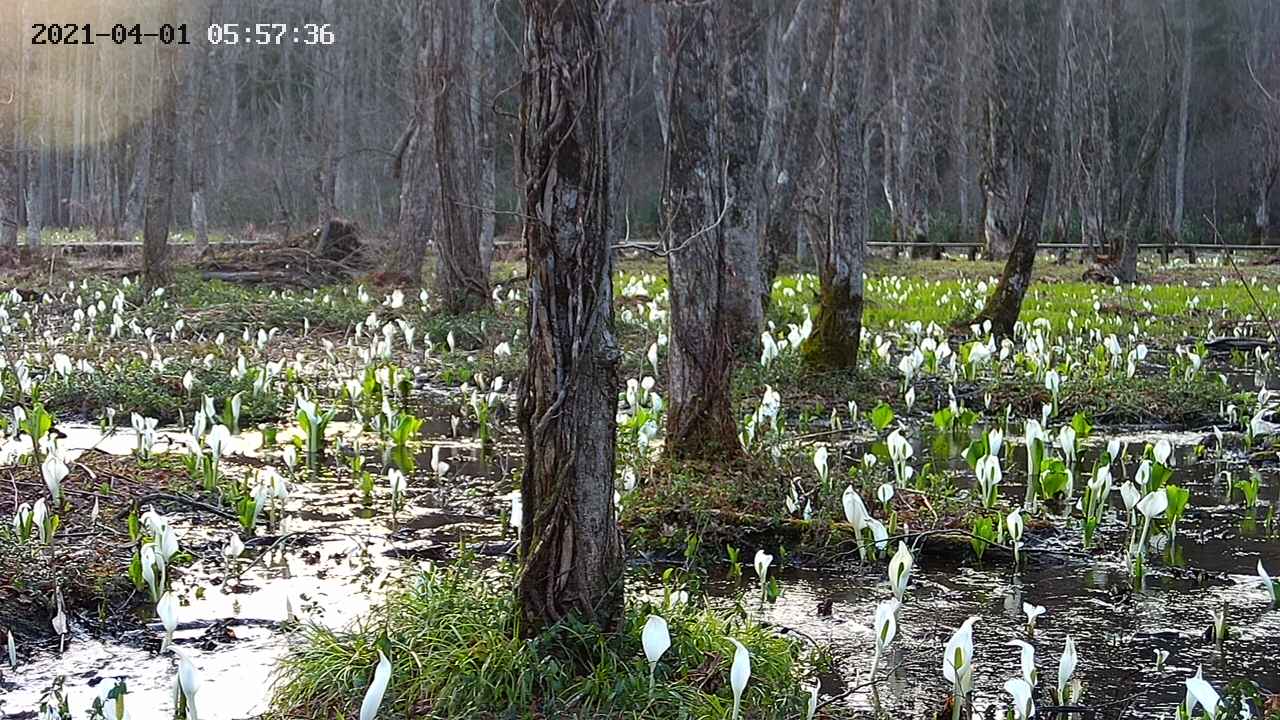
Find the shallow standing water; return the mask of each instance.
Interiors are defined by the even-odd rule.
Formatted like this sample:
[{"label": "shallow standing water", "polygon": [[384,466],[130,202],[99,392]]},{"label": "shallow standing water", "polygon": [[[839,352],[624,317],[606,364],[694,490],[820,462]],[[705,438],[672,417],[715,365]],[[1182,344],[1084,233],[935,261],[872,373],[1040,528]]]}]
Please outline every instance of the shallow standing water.
[{"label": "shallow standing water", "polygon": [[[1053,705],[1045,691],[1056,683],[1058,665],[1067,635],[1075,640],[1079,662],[1075,676],[1084,682],[1082,705],[1099,711],[1096,717],[1165,718],[1184,699],[1184,680],[1202,666],[1205,678],[1221,691],[1229,681],[1247,678],[1271,693],[1280,692],[1280,665],[1275,656],[1280,630],[1280,609],[1270,608],[1270,598],[1255,572],[1259,558],[1268,569],[1280,567],[1280,541],[1261,535],[1261,513],[1255,523],[1237,502],[1227,502],[1228,486],[1220,471],[1248,472],[1246,465],[1194,460],[1199,433],[1148,433],[1118,436],[1129,443],[1130,455],[1162,437],[1175,445],[1174,482],[1193,493],[1180,525],[1172,562],[1165,542],[1153,543],[1145,582],[1137,589],[1116,550],[1127,542],[1123,507],[1116,491],[1112,496],[1112,510],[1091,550],[1083,550],[1078,523],[1029,541],[1024,566],[1015,572],[1010,559],[988,557],[984,564],[917,556],[896,637],[880,664],[880,675],[889,674],[876,688],[854,689],[867,683],[874,650],[873,618],[876,604],[890,598],[884,562],[835,570],[782,570],[783,596],[773,605],[747,600],[747,606],[762,619],[832,647],[838,672],[822,678],[823,697],[855,690],[843,701],[849,708],[872,711],[877,705],[891,717],[927,718],[941,711],[950,687],[941,674],[942,650],[957,626],[975,615],[975,709],[978,714],[1009,707],[1002,687],[1006,679],[1019,676],[1019,648],[1008,644],[1018,638],[1034,645],[1040,680],[1037,706]],[[1026,488],[1015,480],[1026,458],[1020,447],[1007,462],[1001,494],[1015,504]],[[1214,611],[1225,606],[1232,635],[1221,648],[1208,638]],[[1046,607],[1033,636],[1027,633],[1023,602]],[[720,582],[710,590],[726,600],[743,591],[739,584]],[[1276,498],[1276,475],[1265,472],[1261,498]],[[1108,437],[1094,437],[1081,465],[1087,467]],[[1162,671],[1155,671],[1155,650],[1170,653]],[[818,606],[831,603],[830,617],[819,617]]]},{"label": "shallow standing water", "polygon": [[[1182,680],[1200,667],[1217,688],[1234,678],[1248,678],[1273,691],[1280,690],[1280,665],[1273,658],[1280,622],[1253,570],[1259,557],[1270,568],[1280,568],[1278,542],[1261,537],[1229,494],[1220,470],[1242,472],[1244,465],[1195,460],[1196,434],[1129,435],[1131,456],[1144,442],[1166,437],[1177,447],[1174,482],[1192,489],[1193,499],[1180,528],[1175,564],[1158,548],[1143,587],[1135,591],[1115,549],[1124,543],[1122,516],[1112,514],[1092,551],[1081,550],[1078,527],[1067,527],[1029,545],[1026,564],[1016,573],[1007,559],[988,557],[986,564],[918,558],[896,638],[880,667],[893,673],[876,690],[859,689],[840,702],[859,710],[879,705],[893,717],[932,717],[949,691],[940,674],[942,646],[965,617],[976,616],[975,700],[978,711],[1006,703],[1000,686],[1018,673],[1018,650],[1006,644],[1017,637],[1035,644],[1042,688],[1052,684],[1066,635],[1076,640],[1087,706],[1103,709],[1102,717],[1163,718],[1182,697]],[[288,629],[289,618],[337,627],[351,623],[381,597],[386,582],[428,560],[447,560],[462,539],[492,553],[503,553],[511,538],[496,521],[505,502],[492,491],[508,470],[482,459],[477,442],[447,438],[448,423],[437,418],[411,484],[409,502],[394,525],[386,515],[386,488],[379,486],[371,513],[349,479],[317,479],[296,484],[282,528],[249,543],[237,580],[227,580],[220,551],[231,529],[193,529],[187,516],[178,521],[184,545],[200,558],[174,585],[189,604],[182,606],[177,644],[192,654],[202,676],[201,717],[216,720],[253,717],[268,709],[271,669],[293,638]],[[121,677],[127,680],[134,717],[157,716],[172,707],[173,657],[157,654],[158,624],[112,641],[74,634],[66,653],[27,658],[3,685],[3,717],[33,718],[41,695],[58,675],[64,675],[74,717],[84,717],[92,700]],[[762,618],[832,647],[836,671],[822,680],[824,697],[866,682],[873,648],[871,623],[875,605],[888,597],[884,563],[817,570],[783,569],[783,597],[767,606],[746,602]],[[1234,634],[1221,650],[1204,638],[1215,608],[1225,605]],[[431,475],[429,445],[438,443],[453,468],[444,482]],[[1017,475],[1023,461],[1016,452],[1006,463],[1005,498],[1021,498]],[[1034,638],[1026,635],[1023,601],[1047,607]],[[744,589],[724,581],[711,583],[712,602],[727,602]],[[250,458],[260,455],[256,437],[248,436],[240,450]],[[1156,649],[1171,653],[1163,672],[1153,671]],[[1261,497],[1274,498],[1277,487],[1269,473]],[[818,605],[831,601],[831,617],[819,617]],[[252,559],[270,546],[276,548],[246,570]],[[1092,438],[1093,452],[1107,438]],[[1124,511],[1113,494],[1113,511]],[[503,448],[508,463],[515,448]]]},{"label": "shallow standing water", "polygon": [[[244,542],[248,548],[233,568],[227,566],[221,552],[235,526],[225,521],[179,513],[169,515],[184,547],[197,561],[176,574],[171,590],[181,599],[175,644],[191,655],[203,681],[197,700],[201,718],[216,720],[257,717],[269,708],[272,669],[294,639],[292,623],[316,623],[338,628],[352,623],[383,597],[388,583],[429,561],[451,559],[464,539],[482,552],[501,553],[510,545],[496,519],[500,503],[490,491],[506,475],[506,466],[487,459],[474,438],[452,438],[447,415],[423,426],[429,439],[410,482],[405,503],[393,522],[381,456],[366,450],[369,466],[377,478],[372,504],[367,504],[350,478],[301,478],[293,484],[279,528]],[[167,717],[172,713],[176,657],[158,653],[162,629],[155,617],[145,617],[148,627],[116,638],[97,638],[78,630],[74,617],[67,649],[61,654],[42,650],[33,655],[19,638],[21,663],[15,673],[5,667],[0,689],[0,718],[35,718],[43,695],[61,675],[73,718],[87,718],[93,701],[123,678],[128,686],[127,707],[134,718]],[[96,428],[65,425],[65,447],[73,453],[89,448],[128,454],[134,446],[130,432],[103,438]],[[263,457],[261,434],[247,431],[236,439],[237,458],[252,461]],[[436,445],[451,468],[442,480],[430,471],[431,447]],[[182,447],[181,432],[162,433],[155,448]],[[349,427],[334,423],[331,444],[354,437]]]}]

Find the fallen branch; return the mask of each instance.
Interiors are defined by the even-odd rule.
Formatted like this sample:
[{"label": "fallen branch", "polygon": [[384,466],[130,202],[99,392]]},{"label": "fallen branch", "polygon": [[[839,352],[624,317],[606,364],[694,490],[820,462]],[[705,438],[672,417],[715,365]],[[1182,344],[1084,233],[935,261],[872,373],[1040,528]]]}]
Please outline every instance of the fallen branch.
[{"label": "fallen branch", "polygon": [[[136,503],[140,505],[145,502],[157,501],[177,503],[198,510],[219,516],[239,524],[239,518],[236,514],[183,495],[159,492],[141,496],[135,499]],[[129,513],[131,509],[125,509],[117,513],[117,517],[123,517]]]}]

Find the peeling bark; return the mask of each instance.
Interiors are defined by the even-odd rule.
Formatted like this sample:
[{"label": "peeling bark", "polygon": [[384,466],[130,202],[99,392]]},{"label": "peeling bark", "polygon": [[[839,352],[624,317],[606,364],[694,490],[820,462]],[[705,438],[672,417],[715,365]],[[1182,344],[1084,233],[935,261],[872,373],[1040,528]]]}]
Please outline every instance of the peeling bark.
[{"label": "peeling bark", "polygon": [[529,638],[571,616],[610,632],[619,630],[623,615],[623,578],[622,540],[613,509],[619,352],[613,331],[611,242],[609,238],[609,164],[604,79],[608,70],[599,10],[594,4],[526,0],[525,71],[522,79],[521,150],[527,208],[524,230],[529,275],[528,362],[519,411],[527,458],[521,484],[523,508],[520,570],[517,587],[521,634]]}]

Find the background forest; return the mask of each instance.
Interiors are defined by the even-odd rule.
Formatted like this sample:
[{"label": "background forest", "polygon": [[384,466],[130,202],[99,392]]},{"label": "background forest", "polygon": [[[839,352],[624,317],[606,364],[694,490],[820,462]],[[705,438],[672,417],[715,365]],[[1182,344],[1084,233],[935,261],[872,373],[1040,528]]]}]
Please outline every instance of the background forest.
[{"label": "background forest", "polygon": [[[863,135],[872,241],[981,241],[995,257],[1003,256],[1030,179],[1032,154],[1047,151],[1053,160],[1045,216],[1046,241],[1086,242],[1101,249],[1127,235],[1149,242],[1211,240],[1205,217],[1214,219],[1227,242],[1258,242],[1274,236],[1280,156],[1280,4],[1268,0],[1063,2],[1057,20],[1064,31],[1052,66],[1059,96],[1050,133],[1032,134],[1026,78],[1039,72],[1036,55],[1053,24],[1040,21],[1038,4],[969,0],[879,0],[867,8]],[[212,227],[239,238],[294,232],[336,214],[390,237],[401,227],[407,156],[451,154],[460,172],[422,178],[417,211],[430,213],[441,197],[467,197],[485,237],[518,233],[519,197],[515,169],[522,18],[516,0],[339,2],[335,0],[214,0],[180,8],[194,42],[181,50],[175,221],[203,236]],[[34,242],[42,229],[93,228],[100,239],[139,233],[146,182],[148,86],[155,72],[152,45],[97,48],[31,45],[33,22],[128,23],[155,17],[146,3],[133,0],[16,1],[0,10],[5,35],[0,78],[0,244],[12,244],[20,232]],[[824,197],[821,168],[831,150],[813,131],[823,112],[820,89],[828,81],[831,29],[826,4],[801,0],[743,0],[748,35],[738,48],[748,76],[741,108],[758,133],[762,185],[757,201],[771,251],[792,254]],[[666,108],[659,3],[621,2],[611,5],[610,134],[617,236],[650,237],[658,221]],[[208,25],[329,24],[333,44],[211,44]]]}]

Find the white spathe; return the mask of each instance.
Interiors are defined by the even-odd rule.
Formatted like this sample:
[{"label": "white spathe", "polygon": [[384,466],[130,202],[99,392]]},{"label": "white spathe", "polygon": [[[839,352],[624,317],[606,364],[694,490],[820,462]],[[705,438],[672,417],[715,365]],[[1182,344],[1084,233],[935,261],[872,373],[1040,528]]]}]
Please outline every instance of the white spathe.
[{"label": "white spathe", "polygon": [[642,646],[650,667],[651,684],[657,664],[662,655],[669,649],[671,642],[668,625],[665,619],[656,615],[649,615],[642,631]]},{"label": "white spathe", "polygon": [[900,541],[898,549],[889,562],[889,579],[891,588],[895,598],[900,603],[904,601],[905,592],[914,563],[913,556],[904,542]]},{"label": "white spathe", "polygon": [[740,714],[741,696],[749,680],[751,671],[750,664],[750,655],[746,647],[740,642],[733,638],[727,638],[735,645],[735,651],[730,670],[730,682],[733,695],[733,707],[732,716],[733,720],[737,720]]},{"label": "white spathe", "polygon": [[379,650],[379,661],[375,669],[373,678],[362,702],[360,713],[360,720],[372,720],[376,717],[391,678],[392,667],[391,663],[382,650]]}]

